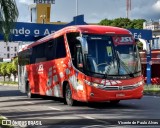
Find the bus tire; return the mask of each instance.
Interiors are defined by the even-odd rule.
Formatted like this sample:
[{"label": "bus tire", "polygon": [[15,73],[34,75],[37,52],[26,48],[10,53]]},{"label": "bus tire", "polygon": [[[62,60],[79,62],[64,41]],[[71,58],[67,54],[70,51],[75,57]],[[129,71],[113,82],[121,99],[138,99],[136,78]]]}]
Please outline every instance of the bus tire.
[{"label": "bus tire", "polygon": [[110,104],[114,105],[119,104],[120,100],[112,100],[111,99]]},{"label": "bus tire", "polygon": [[66,104],[70,106],[74,106],[75,104],[75,100],[72,99],[72,94],[69,84],[67,84],[65,90],[65,100]]}]

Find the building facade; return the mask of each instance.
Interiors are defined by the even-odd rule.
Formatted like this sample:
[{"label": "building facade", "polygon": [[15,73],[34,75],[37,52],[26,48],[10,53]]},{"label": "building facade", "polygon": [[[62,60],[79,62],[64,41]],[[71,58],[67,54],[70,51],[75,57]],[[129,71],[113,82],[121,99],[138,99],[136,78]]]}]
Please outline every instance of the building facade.
[{"label": "building facade", "polygon": [[16,42],[6,42],[8,43],[1,41],[0,42],[0,57],[2,61],[3,58],[3,61],[7,60],[5,61],[10,61],[12,58],[17,56],[19,45],[18,44],[20,43]]},{"label": "building facade", "polygon": [[152,30],[153,41],[152,44],[152,49],[160,49],[160,19],[156,21],[150,20],[143,23],[143,29]]}]

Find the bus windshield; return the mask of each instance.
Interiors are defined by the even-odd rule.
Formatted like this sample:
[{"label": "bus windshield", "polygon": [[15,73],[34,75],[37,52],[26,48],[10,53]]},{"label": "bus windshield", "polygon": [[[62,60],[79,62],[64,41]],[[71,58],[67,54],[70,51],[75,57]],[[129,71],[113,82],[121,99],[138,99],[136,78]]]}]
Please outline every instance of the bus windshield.
[{"label": "bus windshield", "polygon": [[93,73],[101,74],[109,76],[126,75],[132,74],[132,76],[137,73],[141,71],[141,68],[139,55],[138,50],[135,44],[117,45],[113,42],[113,38],[112,36],[104,35],[100,35],[90,34],[86,35],[85,33],[84,37],[86,38],[88,45],[88,54],[85,54],[85,59],[87,70]]}]

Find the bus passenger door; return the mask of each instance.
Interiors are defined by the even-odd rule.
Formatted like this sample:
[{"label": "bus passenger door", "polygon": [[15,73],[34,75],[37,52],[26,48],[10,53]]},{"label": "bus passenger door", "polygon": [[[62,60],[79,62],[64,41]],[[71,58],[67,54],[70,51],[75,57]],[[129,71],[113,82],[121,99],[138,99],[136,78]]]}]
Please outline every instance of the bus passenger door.
[{"label": "bus passenger door", "polygon": [[75,50],[76,50],[75,53],[76,53],[75,66],[79,71],[75,71],[75,75],[77,79],[77,91],[76,89],[77,99],[78,99],[82,101],[86,101],[86,90],[84,80],[85,80],[85,76],[83,72],[84,72],[84,64],[83,60],[84,60],[83,58],[82,49],[80,44],[77,44]]}]

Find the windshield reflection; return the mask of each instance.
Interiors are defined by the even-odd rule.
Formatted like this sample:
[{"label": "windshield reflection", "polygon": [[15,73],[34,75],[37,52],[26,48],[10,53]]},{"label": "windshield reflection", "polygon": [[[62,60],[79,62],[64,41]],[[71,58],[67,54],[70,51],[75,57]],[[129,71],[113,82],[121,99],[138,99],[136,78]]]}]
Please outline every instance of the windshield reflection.
[{"label": "windshield reflection", "polygon": [[126,75],[135,73],[142,70],[141,69],[139,56],[138,49],[137,50],[136,45],[131,44],[127,45],[117,45],[115,46],[114,44],[111,36],[102,35],[98,35],[88,34],[90,35],[85,35],[86,40],[87,38],[88,48],[88,54],[85,55],[87,70],[94,73],[97,73],[105,75]]}]

